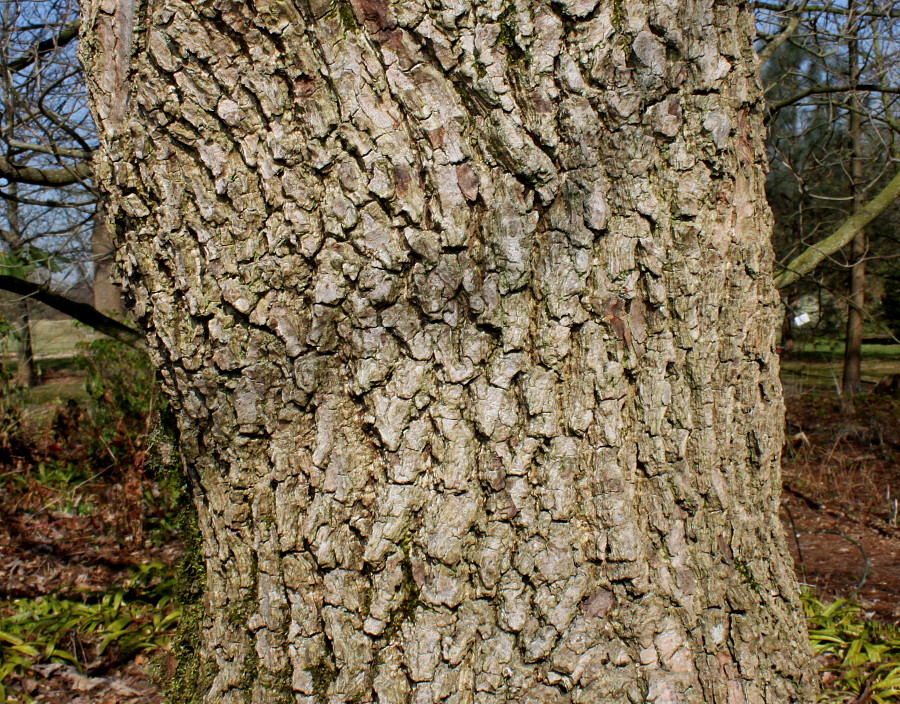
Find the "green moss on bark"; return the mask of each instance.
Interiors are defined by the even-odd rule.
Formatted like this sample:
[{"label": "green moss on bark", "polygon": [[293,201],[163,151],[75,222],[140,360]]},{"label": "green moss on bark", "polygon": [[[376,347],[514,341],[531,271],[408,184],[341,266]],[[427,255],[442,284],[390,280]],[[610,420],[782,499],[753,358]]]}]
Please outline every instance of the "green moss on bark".
[{"label": "green moss on bark", "polygon": [[350,31],[356,31],[359,29],[359,25],[356,19],[352,6],[348,0],[339,0],[336,4],[338,13],[345,30]]},{"label": "green moss on bark", "polygon": [[178,451],[178,437],[176,421],[168,408],[161,411],[153,436],[153,445],[156,449],[151,460],[159,472],[164,473],[169,484],[178,490],[177,520],[179,532],[184,548],[176,579],[175,597],[181,609],[179,625],[172,642],[172,655],[174,659],[174,671],[169,674],[165,683],[165,699],[168,704],[198,704],[213,679],[210,664],[203,662],[200,656],[200,632],[204,617],[202,599],[206,584],[206,569],[201,550],[201,539],[196,512],[190,494],[189,481],[183,470]]},{"label": "green moss on bark", "polygon": [[200,658],[200,631],[204,617],[202,597],[206,581],[206,573],[200,550],[200,537],[195,511],[185,493],[180,516],[180,529],[185,548],[176,584],[176,597],[182,609],[182,613],[178,629],[172,644],[172,653],[175,660],[174,672],[166,683],[165,692],[167,704],[199,704],[212,679],[213,674],[209,665]]},{"label": "green moss on bark", "polygon": [[328,692],[330,687],[337,677],[337,670],[329,660],[324,660],[309,671],[312,678],[313,686],[313,693],[316,701],[323,704],[327,704],[328,700]]},{"label": "green moss on bark", "polygon": [[296,700],[291,685],[291,675],[289,671],[279,672],[275,672],[264,670],[260,672],[259,685],[266,695],[265,701],[274,704],[291,704]]},{"label": "green moss on bark", "polygon": [[401,598],[396,608],[391,611],[390,618],[382,635],[383,640],[387,643],[399,630],[405,621],[415,621],[415,613],[420,603],[420,588],[414,578],[408,544],[404,543],[400,546],[405,554],[401,562],[402,578],[400,586]]}]

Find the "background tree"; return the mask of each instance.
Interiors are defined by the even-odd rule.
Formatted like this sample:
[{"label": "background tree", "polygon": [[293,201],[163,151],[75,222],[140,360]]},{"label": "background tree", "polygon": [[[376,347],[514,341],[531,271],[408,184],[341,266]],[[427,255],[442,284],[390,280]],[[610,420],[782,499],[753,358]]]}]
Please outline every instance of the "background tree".
[{"label": "background tree", "polygon": [[127,290],[172,402],[198,513],[206,582],[191,663],[183,663],[178,677],[183,699],[210,702],[363,702],[812,701],[813,687],[794,581],[776,511],[782,420],[773,331],[776,316],[764,181],[761,114],[750,14],[736,3],[504,2],[166,2],[86,3],[82,49],[102,148],[96,177],[109,192]]},{"label": "background tree", "polygon": [[[96,142],[95,131],[87,107],[83,79],[75,54],[79,7],[73,0],[44,0],[40,2],[6,2],[0,18],[0,94],[2,98],[2,123],[0,131],[0,196],[5,202],[0,228],[5,252],[1,280],[20,279],[43,287],[33,291],[50,305],[62,299],[43,290],[49,286],[64,290],[92,281],[96,308],[120,317],[122,310],[117,289],[109,283],[109,235],[102,217],[95,217],[98,201],[91,180],[90,156]],[[28,298],[22,297],[16,301],[20,380],[28,384],[33,376],[30,327],[27,318]],[[80,318],[89,324],[105,320],[88,312]],[[20,293],[28,287],[15,280],[11,285]],[[69,310],[86,311],[63,302]]]},{"label": "background tree", "polygon": [[[30,388],[35,378],[33,349],[28,298],[21,298],[14,303],[14,327],[17,345],[17,383]],[[8,247],[11,254],[5,263],[8,269],[16,264],[22,266],[20,260],[26,251],[23,242],[20,223],[19,204],[17,200],[17,184],[11,183],[8,189],[11,198],[5,202],[7,229],[2,231],[2,238]]]},{"label": "background tree", "polygon": [[[764,35],[769,28],[770,42],[761,50],[768,60],[763,74],[770,106],[771,149],[774,158],[768,193],[776,216],[776,246],[784,264],[804,250],[804,264],[830,259],[834,265],[816,270],[815,277],[786,291],[787,322],[793,317],[792,303],[815,289],[814,282],[846,302],[848,314],[843,388],[846,395],[860,391],[860,359],[866,291],[876,300],[883,285],[881,279],[898,252],[896,225],[897,128],[896,109],[900,84],[898,65],[897,13],[892,3],[854,2],[849,4],[807,3],[790,4],[757,3]],[[821,247],[824,238],[870,201],[879,205],[868,230],[857,227],[851,232],[852,246],[836,260],[837,248]],[[876,281],[866,284],[866,263],[875,256]],[[789,271],[779,278],[785,285],[800,278]],[[829,238],[832,245],[840,238]]]}]

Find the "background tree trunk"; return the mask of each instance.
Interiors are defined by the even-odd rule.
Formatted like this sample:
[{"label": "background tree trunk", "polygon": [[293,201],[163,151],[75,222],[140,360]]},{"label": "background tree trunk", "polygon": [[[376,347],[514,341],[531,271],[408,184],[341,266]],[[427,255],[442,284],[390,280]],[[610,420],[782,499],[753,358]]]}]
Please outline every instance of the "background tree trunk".
[{"label": "background tree trunk", "polygon": [[103,313],[121,319],[124,315],[124,307],[120,288],[113,282],[111,274],[115,253],[115,244],[113,240],[113,234],[107,220],[106,208],[99,202],[98,204],[91,235],[91,248],[94,267],[93,286],[93,307]]},{"label": "background tree trunk", "polygon": [[396,2],[179,1],[110,5],[97,0],[86,3],[82,49],[104,150],[96,166],[124,245],[118,260],[177,413],[184,461],[193,479],[206,577],[197,659],[178,685],[185,698],[210,702],[658,702],[810,702],[814,689],[795,583],[777,515],[782,417],[774,334],[778,313],[773,285],[751,14],[725,2],[622,3],[615,0]]},{"label": "background tree trunk", "polygon": [[[15,336],[17,367],[15,383],[20,386],[29,388],[34,384],[36,376],[35,370],[32,331],[31,327],[28,300],[25,296],[13,302],[13,328],[15,332]],[[21,233],[18,202],[11,199],[5,202],[9,230],[4,239],[11,255],[20,254],[23,248]],[[7,187],[14,197],[17,193],[17,185],[12,183]]]},{"label": "background tree trunk", "polygon": [[[865,302],[866,266],[867,243],[865,229],[860,229],[852,239],[850,256],[851,264],[845,347],[842,380],[842,394],[849,399],[862,390],[861,373],[861,351],[863,335],[863,318]],[[865,203],[863,192],[864,176],[861,105],[858,92],[854,91],[849,96],[850,108],[848,132],[851,142],[850,176],[851,212],[856,213]],[[851,87],[858,84],[860,71],[858,46],[859,20],[852,13],[849,22],[848,56],[849,60],[849,80]],[[855,4],[850,2],[851,14],[855,9]]]},{"label": "background tree trunk", "polygon": [[17,363],[16,384],[28,388],[34,385],[36,379],[32,332],[31,327],[28,300],[24,298],[15,302],[16,357]]}]

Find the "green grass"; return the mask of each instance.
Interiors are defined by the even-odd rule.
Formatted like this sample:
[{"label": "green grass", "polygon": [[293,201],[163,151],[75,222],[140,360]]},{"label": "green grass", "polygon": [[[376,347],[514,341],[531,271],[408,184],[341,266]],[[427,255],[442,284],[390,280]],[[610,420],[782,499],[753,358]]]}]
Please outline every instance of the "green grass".
[{"label": "green grass", "polygon": [[[84,388],[84,370],[75,363],[75,357],[84,354],[84,345],[103,337],[94,331],[71,320],[38,320],[32,322],[32,334],[36,369],[39,375],[48,375],[49,379],[46,383],[40,383],[23,393],[22,404],[29,411],[47,404],[60,404],[72,399],[81,402],[87,400],[88,396]],[[14,376],[17,370],[16,353],[16,340],[9,336],[0,338],[0,363],[8,375]]]},{"label": "green grass", "polygon": [[[792,356],[781,362],[782,376],[785,381],[800,382],[816,387],[836,388],[840,386],[842,375],[842,359],[797,359]],[[874,384],[887,374],[900,374],[900,358],[896,359],[864,359],[862,363],[861,377],[863,382]]]},{"label": "green grass", "polygon": [[864,358],[869,359],[896,360],[900,361],[900,344],[864,344],[862,347],[862,354]]},{"label": "green grass", "polygon": [[60,381],[53,381],[31,388],[28,393],[28,405],[60,404],[72,399],[81,402],[87,400],[88,395],[84,387],[84,382],[81,377],[75,380],[67,379]]},{"label": "green grass", "polygon": [[[839,360],[843,358],[844,352],[844,341],[832,338],[815,338],[815,339],[799,342],[791,353],[791,357],[795,359],[823,360]],[[884,344],[864,343],[861,348],[862,360],[900,360],[900,344]]]},{"label": "green grass", "polygon": [[[844,344],[843,340],[820,338],[801,342],[781,363],[782,378],[791,384],[812,389],[835,390],[840,387],[842,375]],[[861,378],[864,383],[875,384],[884,376],[890,374],[900,374],[900,344],[863,344],[862,349],[862,363]]]}]

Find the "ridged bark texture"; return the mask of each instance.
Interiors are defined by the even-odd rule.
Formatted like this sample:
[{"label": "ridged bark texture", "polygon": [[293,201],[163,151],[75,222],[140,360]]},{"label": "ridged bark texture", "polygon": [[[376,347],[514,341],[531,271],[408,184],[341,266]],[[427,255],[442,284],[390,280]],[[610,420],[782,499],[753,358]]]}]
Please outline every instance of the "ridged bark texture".
[{"label": "ridged bark texture", "polygon": [[177,413],[185,463],[192,474],[207,573],[194,694],[204,703],[610,703],[810,703],[813,687],[794,577],[777,516],[782,413],[773,338],[776,324],[758,87],[749,12],[735,2],[584,0],[255,0],[146,0],[134,4],[91,0],[85,8],[83,50],[104,150],[96,164],[120,237],[119,264],[135,319],[143,325]]}]

